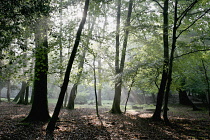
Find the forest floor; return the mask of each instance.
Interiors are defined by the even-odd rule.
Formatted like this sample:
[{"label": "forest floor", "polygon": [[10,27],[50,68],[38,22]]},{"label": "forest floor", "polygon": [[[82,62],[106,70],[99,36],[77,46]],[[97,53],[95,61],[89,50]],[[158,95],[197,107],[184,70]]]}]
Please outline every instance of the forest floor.
[{"label": "forest floor", "polygon": [[[190,108],[177,105],[172,107],[173,109],[169,111],[169,118],[172,126],[167,126],[162,122],[157,122],[151,121],[152,112],[147,111],[143,110],[139,111],[132,110],[128,110],[126,114],[118,115],[108,113],[109,108],[100,107],[99,114],[100,112],[100,119],[97,118],[94,108],[87,107],[83,107],[77,108],[73,110],[62,109],[60,115],[60,119],[57,123],[56,131],[55,129],[54,134],[54,139],[59,140],[127,140],[139,140],[143,139],[160,140],[167,139],[171,140],[190,139],[210,139],[210,118],[208,115],[207,111],[194,111]],[[30,110],[31,105],[18,105],[14,103],[2,102],[0,104],[0,139],[7,140],[40,140],[45,139],[46,130],[47,123],[32,123],[34,124],[20,123],[26,117]],[[53,110],[53,106],[49,105],[50,110],[51,114]]]}]

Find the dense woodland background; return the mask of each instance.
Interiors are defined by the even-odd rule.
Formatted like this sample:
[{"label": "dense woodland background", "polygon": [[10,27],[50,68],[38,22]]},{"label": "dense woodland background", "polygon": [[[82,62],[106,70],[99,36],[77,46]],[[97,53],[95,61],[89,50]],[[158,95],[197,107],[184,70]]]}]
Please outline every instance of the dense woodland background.
[{"label": "dense woodland background", "polygon": [[[194,111],[208,111],[210,116],[210,24],[210,2],[206,0],[109,0],[2,0],[0,3],[0,101],[14,102],[25,105],[32,104],[28,113],[23,120],[23,122],[49,122],[47,129],[50,138],[55,127],[61,108],[66,108],[71,110],[75,110],[75,105],[81,104],[87,107],[93,105],[96,107],[96,115],[100,118],[101,106],[108,106],[109,113],[118,114],[126,113],[126,109],[143,109],[146,105],[153,106],[149,111],[153,112],[151,117],[153,121],[159,121],[164,120],[165,124],[170,125],[170,117],[168,117],[168,110],[170,113],[170,105],[179,104],[191,106]],[[48,105],[55,104],[54,112],[51,118]]]}]

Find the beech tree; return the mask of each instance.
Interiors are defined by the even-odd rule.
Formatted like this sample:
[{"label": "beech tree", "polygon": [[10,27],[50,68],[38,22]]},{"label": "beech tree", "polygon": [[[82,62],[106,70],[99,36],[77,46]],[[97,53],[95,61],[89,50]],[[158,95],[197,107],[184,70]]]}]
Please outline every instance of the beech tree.
[{"label": "beech tree", "polygon": [[23,120],[27,122],[30,121],[48,121],[50,118],[48,108],[48,104],[47,93],[48,93],[47,89],[47,85],[48,65],[48,54],[49,50],[48,45],[48,26],[49,12],[50,8],[49,5],[49,1],[38,1],[38,2],[31,6],[35,8],[36,13],[34,13],[35,19],[34,25],[35,39],[35,64],[34,69],[33,94],[33,98],[32,107],[29,114],[29,115]]},{"label": "beech tree", "polygon": [[131,17],[133,2],[133,0],[130,0],[129,2],[127,18],[125,28],[125,33],[124,37],[123,46],[121,57],[121,61],[119,56],[120,38],[120,27],[121,9],[121,0],[118,0],[117,3],[117,17],[116,34],[116,48],[115,65],[115,73],[116,77],[115,86],[115,93],[113,102],[111,112],[114,113],[120,114],[121,112],[120,106],[121,96],[122,77],[123,72],[125,63],[126,50],[127,46],[129,31],[129,29]]},{"label": "beech tree", "polygon": [[[172,78],[173,64],[175,51],[177,47],[177,39],[181,36],[183,32],[185,32],[190,28],[200,19],[207,13],[210,11],[210,9],[207,9],[201,12],[200,16],[199,14],[194,20],[193,18],[193,22],[189,23],[184,29],[182,28],[180,29],[183,23],[183,21],[185,18],[195,6],[199,2],[196,0],[190,3],[185,10],[181,11],[178,11],[178,5],[179,7],[178,0],[176,0],[174,3],[174,16],[173,20],[172,37],[172,41],[171,45],[170,50],[170,55],[168,55],[168,61],[166,65],[166,78],[162,77],[162,79],[164,82],[165,83],[163,89],[160,94],[161,84],[160,87],[157,99],[158,101],[156,107],[155,113],[153,115],[153,119],[157,120],[161,120],[161,116],[160,118],[161,112],[161,108],[162,104],[163,96],[165,93],[164,111],[163,118],[164,116],[164,121],[167,123],[169,123],[168,116],[167,117],[168,105],[168,99]],[[164,2],[164,6],[163,8],[159,2],[155,0],[158,4],[158,5],[164,9],[166,5],[167,0]],[[177,14],[180,13],[180,15]],[[166,18],[165,16],[164,19]],[[164,36],[163,39],[164,41]],[[169,53],[169,50],[167,50],[168,51]],[[161,93],[161,97],[160,95]]]},{"label": "beech tree", "polygon": [[63,84],[61,88],[61,92],[60,92],[58,100],[52,117],[49,122],[47,128],[48,135],[51,136],[52,132],[54,131],[56,122],[58,118],[59,113],[63,103],[64,98],[68,85],[70,74],[73,63],[76,56],[77,48],[78,48],[81,36],[82,30],[86,21],[87,14],[89,5],[89,0],[86,0],[85,3],[83,14],[82,21],[81,21],[76,35],[76,39],[75,40],[73,49],[69,60],[68,63],[65,74]]}]

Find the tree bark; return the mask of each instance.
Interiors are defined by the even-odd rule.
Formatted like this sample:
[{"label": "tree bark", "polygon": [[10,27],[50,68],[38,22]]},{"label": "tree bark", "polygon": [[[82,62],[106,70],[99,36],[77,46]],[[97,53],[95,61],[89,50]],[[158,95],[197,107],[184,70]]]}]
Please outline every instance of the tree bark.
[{"label": "tree bark", "polygon": [[29,92],[29,85],[27,83],[25,94],[24,104],[26,105],[30,102],[28,102]]},{"label": "tree bark", "polygon": [[[98,105],[101,106],[102,106],[102,96],[101,98],[102,94],[102,80],[101,75],[102,77],[102,70],[101,59],[99,56],[98,65],[98,81],[99,85],[98,90]],[[104,40],[105,35],[105,31],[107,23],[107,15],[105,13],[103,28],[102,33],[102,37]],[[103,8],[104,12],[106,12],[106,8],[107,8],[105,4],[103,4]],[[102,42],[100,42],[100,49],[102,46]]]},{"label": "tree bark", "polygon": [[[2,77],[2,58],[3,60],[2,53],[2,48],[0,48],[0,77]],[[1,101],[1,91],[3,88],[3,82],[4,81],[0,80],[0,103]]]},{"label": "tree bark", "polygon": [[0,103],[1,101],[1,94],[2,88],[0,84],[0,86]]},{"label": "tree bark", "polygon": [[121,114],[122,112],[120,108],[121,95],[122,79],[122,75],[124,68],[125,59],[126,53],[127,44],[129,32],[130,22],[132,10],[133,0],[130,0],[129,2],[127,18],[126,20],[124,37],[123,46],[121,57],[120,66],[119,63],[119,50],[120,42],[119,37],[120,29],[120,25],[121,7],[121,0],[118,0],[118,5],[117,18],[116,35],[116,50],[115,67],[116,78],[115,85],[115,92],[114,99],[111,111],[110,112],[118,114]]},{"label": "tree bark", "polygon": [[69,109],[74,109],[75,100],[77,92],[77,86],[79,86],[75,83],[72,88],[70,94],[69,101],[67,107]]},{"label": "tree bark", "polygon": [[7,99],[9,103],[10,101],[10,97],[11,85],[10,80],[8,80],[7,87]]},{"label": "tree bark", "polygon": [[23,81],[21,87],[21,88],[17,95],[15,97],[13,101],[13,102],[17,102],[19,100],[20,96],[21,95],[24,90],[25,92],[25,88],[23,91],[24,86],[23,88]]},{"label": "tree bark", "polygon": [[[72,88],[70,93],[69,100],[67,107],[69,109],[74,109],[75,100],[77,92],[77,88],[80,81],[80,77],[81,79],[84,63],[84,62],[86,54],[86,48],[84,48],[82,54],[82,56],[80,58],[80,62],[78,68],[79,72],[78,72],[76,81]],[[88,38],[88,42],[89,44],[89,40]]]},{"label": "tree bark", "polygon": [[84,48],[83,49],[82,55],[79,59],[79,63],[80,62],[78,67],[78,71],[79,71],[77,75],[77,78],[75,84],[74,84],[70,93],[69,101],[67,107],[69,109],[74,109],[74,103],[75,103],[74,101],[76,97],[77,89],[78,86],[80,82],[80,79],[82,75],[84,63],[87,49],[89,45],[90,41],[91,36],[92,38],[92,33],[95,23],[95,18],[93,18],[92,25],[91,24],[90,25],[91,21],[89,22],[88,27],[89,30],[87,39],[86,40],[86,44]]},{"label": "tree bark", "polygon": [[50,121],[47,126],[47,135],[50,137],[55,128],[56,121],[57,121],[60,110],[61,109],[64,98],[68,85],[70,74],[74,60],[76,55],[77,49],[79,45],[81,35],[82,31],[83,28],[86,21],[87,13],[89,5],[89,0],[86,0],[85,3],[85,5],[83,13],[83,17],[78,29],[76,36],[76,37],[73,49],[69,60],[68,63],[65,74],[64,79],[63,85],[62,85],[58,100],[52,117],[50,120]]},{"label": "tree bark", "polygon": [[96,78],[96,72],[95,61],[95,57],[96,57],[93,53],[94,58],[93,62],[93,66],[94,78],[94,89],[95,97],[96,111],[97,117],[99,117],[98,104],[97,90],[97,88],[96,81],[97,83]]},{"label": "tree bark", "polygon": [[179,103],[183,105],[192,106],[193,107],[193,111],[197,111],[200,110],[200,109],[196,107],[194,103],[190,100],[187,94],[187,91],[182,89],[180,89],[178,90],[179,94]]},{"label": "tree bark", "polygon": [[157,98],[156,108],[154,113],[152,117],[153,120],[157,120],[157,121],[161,120],[161,112],[163,101],[166,85],[168,78],[167,79],[168,68],[169,58],[169,54],[168,37],[168,0],[166,0],[164,1],[163,14],[163,34],[164,50],[164,54],[163,58],[164,58],[162,74],[161,80],[160,87],[158,91]]},{"label": "tree bark", "polygon": [[210,115],[210,87],[209,78],[207,73],[207,69],[204,63],[204,61],[202,58],[202,63],[204,71],[205,78],[207,86],[207,97],[208,95],[207,99],[209,107],[209,117]]},{"label": "tree bark", "polygon": [[99,82],[98,91],[98,105],[101,106],[102,106],[101,92],[102,91],[101,78],[102,71],[101,68],[101,58],[99,58],[98,63],[98,84]]},{"label": "tree bark", "polygon": [[121,82],[120,78],[121,79],[119,75],[120,75],[119,57],[119,53],[120,41],[119,37],[120,33],[120,24],[121,8],[121,0],[117,0],[117,17],[116,34],[116,46],[115,63],[115,73],[116,77],[115,82],[115,93],[113,102],[111,111],[109,112],[114,113],[120,114],[121,113],[122,113],[120,109],[120,105],[121,91]]},{"label": "tree bark", "polygon": [[182,13],[180,17],[178,17],[178,11],[177,13],[178,7],[178,0],[175,0],[174,15],[172,37],[172,45],[170,53],[169,66],[168,75],[168,79],[166,88],[165,97],[164,114],[163,113],[164,120],[166,124],[169,124],[168,115],[167,116],[168,108],[168,100],[170,89],[171,84],[172,80],[173,63],[175,50],[176,48],[176,44],[177,40],[181,34],[192,26],[197,20],[196,20],[190,24],[187,28],[183,30],[177,35],[177,30],[180,26],[184,17],[185,17],[188,11],[194,7],[194,6],[198,1],[196,0],[192,2],[188,8]]},{"label": "tree bark", "polygon": [[48,48],[47,29],[48,29],[47,24],[47,19],[46,17],[42,17],[36,21],[37,27],[36,25],[35,38],[36,47],[35,50],[35,58],[34,79],[34,85],[33,89],[34,95],[33,100],[32,107],[29,114],[25,119],[24,121],[28,122],[33,121],[42,121],[44,122],[49,120],[50,118],[48,109],[47,92],[47,82],[48,62]]}]

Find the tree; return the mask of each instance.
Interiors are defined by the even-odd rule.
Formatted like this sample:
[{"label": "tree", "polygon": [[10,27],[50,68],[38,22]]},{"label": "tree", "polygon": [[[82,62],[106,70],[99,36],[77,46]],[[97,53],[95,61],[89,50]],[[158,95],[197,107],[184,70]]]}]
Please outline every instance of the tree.
[{"label": "tree", "polygon": [[48,63],[48,48],[47,29],[48,29],[47,24],[47,17],[40,17],[40,18],[36,20],[35,40],[36,41],[35,56],[35,61],[34,80],[34,88],[33,86],[34,97],[31,110],[29,114],[25,119],[24,121],[48,121],[50,118],[48,109],[47,92],[47,83]]},{"label": "tree", "polygon": [[178,18],[178,0],[176,0],[175,3],[174,11],[174,15],[172,37],[172,42],[170,54],[168,75],[168,79],[166,88],[165,97],[164,114],[163,113],[164,120],[166,123],[170,123],[169,122],[167,114],[168,108],[167,110],[169,91],[170,93],[170,88],[172,80],[172,76],[173,66],[174,56],[175,50],[177,46],[177,40],[181,35],[182,33],[186,31],[191,27],[201,18],[207,13],[210,11],[210,9],[205,10],[207,11],[202,12],[202,14],[195,18],[193,22],[188,25],[187,26],[187,27],[183,29],[182,28],[180,32],[178,29],[180,28],[181,24],[183,21],[183,19],[194,6],[195,8],[195,4],[199,2],[196,0],[191,3],[180,15]]},{"label": "tree", "polygon": [[[181,26],[184,22],[183,21],[188,13],[194,8],[196,3],[198,3],[198,1],[196,0],[190,3],[184,11],[180,13],[179,17],[178,15],[179,11],[178,10],[178,0],[176,0],[174,4],[175,4],[174,9],[173,27],[172,32],[172,40],[170,52],[170,56],[168,58],[168,64],[166,65],[167,69],[166,78],[163,78],[162,76],[161,82],[162,84],[162,79],[166,84],[162,91],[162,95],[163,95],[164,91],[165,93],[164,112],[163,116],[164,118],[164,120],[168,125],[169,121],[167,116],[168,106],[168,98],[170,90],[170,87],[172,82],[172,78],[173,64],[175,51],[177,47],[177,40],[182,34],[182,33],[186,31],[192,26],[210,10],[210,9],[208,9],[202,12],[202,14],[195,18],[192,23],[188,23],[190,24],[185,26],[187,27],[181,28]],[[153,119],[157,120],[161,120],[160,113],[161,115],[160,109],[162,105],[162,96],[160,98],[158,95],[157,99],[160,102],[157,102],[158,109],[157,106],[155,112],[153,115]],[[159,2],[155,0],[160,6],[161,6]],[[161,84],[160,87],[161,89]],[[165,5],[164,6],[165,8]],[[164,18],[165,20],[165,17]],[[164,37],[163,38],[164,40]],[[169,53],[169,50],[168,51]],[[164,71],[164,68],[163,69]],[[159,90],[160,92],[160,89]]]},{"label": "tree", "polygon": [[68,85],[70,74],[73,63],[76,56],[77,48],[78,48],[81,36],[82,30],[86,21],[87,14],[89,5],[89,0],[86,0],[85,3],[85,5],[83,13],[83,17],[78,29],[76,36],[76,37],[73,49],[69,60],[68,63],[66,70],[64,79],[63,84],[61,88],[61,92],[60,92],[58,100],[52,117],[49,122],[47,128],[48,135],[51,136],[51,135],[55,128],[56,121],[57,121],[60,110],[61,109],[64,98]]},{"label": "tree", "polygon": [[77,88],[79,84],[83,69],[84,62],[85,58],[86,50],[87,49],[83,48],[82,56],[80,56],[80,61],[79,59],[80,63],[79,61],[78,71],[79,71],[76,77],[76,81],[73,86],[71,90],[68,103],[67,108],[70,109],[74,109],[74,102],[76,97],[77,89]]},{"label": "tree", "polygon": [[[13,101],[16,102],[19,102],[21,105],[24,101],[23,102],[24,98],[23,100],[24,95],[27,85],[28,84],[24,81],[22,81],[21,89],[20,90],[16,96]],[[18,100],[19,100],[20,101],[18,101]]]},{"label": "tree", "polygon": [[207,71],[207,66],[206,68],[203,58],[202,60],[202,64],[204,72],[206,82],[207,86],[207,94],[208,98],[209,112],[209,117],[210,115],[210,86],[209,77]]},{"label": "tree", "polygon": [[[83,70],[85,60],[86,52],[89,48],[88,49],[90,42],[90,40],[92,36],[93,28],[94,30],[95,21],[95,17],[93,17],[91,21],[91,17],[90,20],[88,23],[88,34],[86,40],[82,49],[81,48],[82,52],[82,53],[80,57],[79,58],[78,72],[76,78],[76,80],[71,90],[69,100],[67,107],[69,109],[74,109],[74,101],[76,97],[77,89],[78,85],[79,85]],[[90,17],[92,16],[91,14]]]},{"label": "tree", "polygon": [[113,102],[111,112],[114,113],[120,114],[121,112],[120,105],[121,95],[122,77],[124,67],[126,52],[128,37],[129,33],[129,29],[131,17],[132,10],[133,0],[130,0],[129,2],[128,11],[125,28],[125,32],[123,44],[122,54],[120,64],[119,61],[119,50],[120,42],[119,38],[120,32],[120,25],[121,7],[121,0],[118,0],[117,7],[117,18],[116,35],[116,48],[115,65],[115,73],[116,77],[115,86],[115,93]]},{"label": "tree", "polygon": [[[98,60],[98,84],[99,82],[98,91],[98,105],[101,106],[102,106],[102,98],[101,100],[102,92],[102,68],[101,61],[101,57],[99,57]],[[101,34],[102,31],[102,40],[103,39],[104,41],[105,36],[105,32],[107,21],[107,14],[104,14],[104,15],[105,20],[104,18],[103,28],[101,32],[100,30],[99,32],[101,33],[98,34]],[[106,4],[103,4],[103,9],[105,13],[106,11]],[[102,41],[100,41],[99,48],[103,47],[102,46]]]},{"label": "tree", "polygon": [[165,91],[166,84],[167,80],[168,67],[169,59],[169,54],[168,37],[168,27],[169,29],[168,20],[168,0],[166,0],[164,1],[164,5],[163,7],[160,5],[163,10],[163,38],[164,46],[163,44],[164,50],[164,57],[163,55],[164,60],[163,65],[162,76],[160,86],[158,91],[157,98],[156,108],[154,113],[152,117],[153,120],[161,120],[161,112],[163,99]]}]

